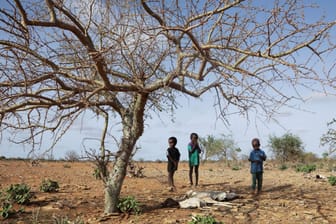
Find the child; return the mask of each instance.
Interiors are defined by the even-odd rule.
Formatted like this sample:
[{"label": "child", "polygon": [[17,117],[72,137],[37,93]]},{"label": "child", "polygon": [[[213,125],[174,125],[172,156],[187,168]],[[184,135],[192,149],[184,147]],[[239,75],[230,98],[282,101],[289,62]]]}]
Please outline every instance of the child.
[{"label": "child", "polygon": [[[263,163],[266,159],[266,155],[264,151],[260,149],[260,143],[259,139],[255,138],[252,141],[253,150],[251,152],[248,159],[251,163],[251,167],[250,171],[252,175],[252,190],[254,194],[259,193],[260,193],[262,189],[263,173]],[[257,193],[256,190],[256,181],[257,183]]]},{"label": "child", "polygon": [[171,137],[168,139],[169,147],[167,150],[168,166],[167,164],[168,176],[168,183],[170,190],[170,191],[174,191],[175,188],[174,181],[173,177],[175,172],[178,168],[178,163],[180,158],[180,154],[179,150],[175,147],[177,143],[177,141],[176,137]]},{"label": "child", "polygon": [[195,169],[195,175],[196,179],[195,186],[198,186],[199,173],[198,171],[200,160],[200,153],[202,152],[200,146],[199,148],[198,139],[198,135],[195,133],[191,133],[190,138],[191,141],[188,145],[189,163],[189,177],[191,187],[193,184],[193,180],[192,175],[194,167]]}]

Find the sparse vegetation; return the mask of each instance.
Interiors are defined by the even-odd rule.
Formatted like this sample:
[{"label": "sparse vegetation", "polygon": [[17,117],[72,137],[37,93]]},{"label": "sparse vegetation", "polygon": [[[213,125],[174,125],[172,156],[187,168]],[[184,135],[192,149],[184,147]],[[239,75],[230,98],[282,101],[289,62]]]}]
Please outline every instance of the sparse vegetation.
[{"label": "sparse vegetation", "polygon": [[312,152],[306,152],[302,154],[302,159],[300,160],[304,163],[316,163],[318,160],[318,158],[316,154]]},{"label": "sparse vegetation", "polygon": [[12,184],[11,186],[7,188],[4,192],[1,192],[0,197],[1,210],[0,213],[1,216],[6,219],[7,218],[12,214],[14,214],[23,210],[23,208],[18,209],[20,210],[15,210],[13,207],[14,204],[20,204],[20,205],[28,203],[33,195],[30,191],[30,187],[28,185],[24,184]]},{"label": "sparse vegetation", "polygon": [[45,192],[57,192],[59,188],[59,185],[57,181],[55,181],[48,179],[44,179],[41,184],[40,187],[40,191]]},{"label": "sparse vegetation", "polygon": [[63,167],[66,168],[71,168],[71,165],[67,164],[64,164]]},{"label": "sparse vegetation", "polygon": [[316,165],[314,164],[300,164],[296,166],[296,171],[299,172],[309,173],[316,170]]},{"label": "sparse vegetation", "polygon": [[238,165],[234,165],[232,168],[232,170],[237,171],[241,169]]},{"label": "sparse vegetation", "polygon": [[79,155],[75,150],[70,150],[66,152],[64,160],[65,159],[67,161],[73,162],[78,161],[79,161],[80,156]]},{"label": "sparse vegetation", "polygon": [[[93,165],[89,162],[72,163],[72,169],[63,169],[64,162],[46,162],[41,167],[33,168],[21,161],[12,161],[0,162],[3,173],[8,173],[12,170],[13,179],[3,178],[1,182],[3,189],[1,198],[5,198],[6,192],[5,190],[16,177],[21,176],[28,180],[32,191],[37,191],[36,196],[28,205],[24,205],[25,212],[20,212],[20,205],[14,203],[0,204],[0,223],[15,223],[21,220],[31,224],[58,223],[73,223],[78,215],[86,223],[103,220],[100,215],[101,209],[94,203],[100,201],[101,197],[97,198],[100,184],[92,178]],[[123,197],[127,196],[127,192],[139,192],[134,196],[141,204],[137,206],[146,211],[137,216],[130,210],[118,216],[104,216],[108,223],[123,223],[127,217],[127,223],[146,223],[142,220],[149,220],[153,223],[175,223],[174,219],[182,223],[189,223],[196,220],[192,220],[191,212],[201,216],[210,215],[218,221],[225,223],[234,223],[234,219],[221,215],[221,211],[214,210],[207,214],[208,210],[182,210],[172,206],[166,209],[161,209],[158,204],[171,196],[176,197],[183,193],[183,185],[187,184],[183,174],[177,176],[177,188],[182,190],[176,193],[169,193],[162,187],[166,180],[165,172],[166,164],[145,163],[149,178],[139,179],[127,178]],[[284,195],[301,189],[303,193],[308,193],[317,203],[321,203],[321,209],[325,209],[327,216],[334,217],[333,210],[328,210],[328,206],[333,202],[332,192],[325,187],[333,188],[336,177],[327,178],[331,175],[336,175],[332,173],[327,174],[326,169],[317,174],[321,174],[321,179],[316,180],[315,175],[307,175],[295,174],[296,168],[295,163],[286,163],[287,169],[280,172],[278,161],[269,160],[266,165],[269,169],[265,170],[267,183],[274,183],[273,188],[282,190]],[[225,182],[230,180],[233,191],[239,188],[247,187],[250,182],[249,166],[247,162],[239,164],[241,171],[234,171],[230,168],[226,168],[224,174],[222,168],[224,164],[220,161],[212,161],[202,165],[202,170],[206,171],[201,180],[206,184],[195,190],[215,190]],[[280,217],[273,223],[278,223],[286,218],[284,214],[277,213],[277,208],[269,207],[271,203],[287,206],[297,210],[297,217],[304,219],[305,207],[300,204],[296,204],[296,197],[291,198],[275,197],[273,203],[269,201],[272,191],[267,191],[267,185],[266,190],[260,198],[261,204],[261,209],[268,209]],[[57,180],[62,190],[62,194],[52,194],[40,193],[39,188],[43,175],[53,180]],[[63,206],[62,209],[55,209],[54,217],[44,209],[52,206]],[[256,218],[264,221],[270,213],[264,214],[259,213]],[[188,166],[188,162],[183,162],[179,171],[185,170]],[[287,222],[294,223],[294,217],[289,217]],[[248,223],[248,217],[242,217],[242,222]],[[71,201],[77,204],[72,210],[67,207],[73,205]],[[27,172],[26,167],[32,169],[33,173]],[[308,212],[314,211],[314,207],[309,207]],[[239,212],[231,210],[233,215],[237,215]],[[218,179],[222,177],[229,177],[229,180]],[[249,204],[245,204],[242,209],[248,208]],[[318,169],[320,161],[315,165]],[[254,196],[247,195],[247,199]],[[232,203],[239,203],[239,201],[232,201]],[[84,175],[73,175],[79,173]],[[305,187],[301,188],[304,182]],[[163,179],[155,179],[151,177],[159,178]],[[164,190],[164,194],[159,193]],[[157,215],[152,216],[153,212]],[[158,205],[158,209],[154,206]]]},{"label": "sparse vegetation", "polygon": [[205,160],[217,159],[221,160],[228,161],[228,159],[237,160],[238,156],[238,154],[241,150],[236,145],[236,144],[231,135],[223,135],[219,137],[216,137],[212,135],[208,135],[208,136],[199,138],[200,144],[203,148],[201,149],[205,150]]},{"label": "sparse vegetation", "polygon": [[335,186],[336,184],[336,176],[331,175],[333,176],[328,177],[328,182],[329,182],[331,186]]},{"label": "sparse vegetation", "polygon": [[27,204],[33,196],[30,190],[31,190],[29,186],[23,183],[21,184],[12,184],[6,191],[6,198],[9,202],[13,202],[19,204]]},{"label": "sparse vegetation", "polygon": [[137,165],[134,161],[130,161],[128,164],[127,171],[127,175],[131,177],[143,178],[144,176],[144,175],[143,171],[145,167],[141,166],[140,167],[138,163]]},{"label": "sparse vegetation", "polygon": [[39,222],[41,208],[40,207],[36,209],[35,209],[32,211],[31,224],[41,224],[40,220]]},{"label": "sparse vegetation", "polygon": [[140,205],[138,201],[132,196],[126,196],[128,197],[122,198],[120,199],[118,204],[117,206],[119,210],[123,213],[126,213],[131,214],[129,213],[139,214],[141,211]]},{"label": "sparse vegetation", "polygon": [[334,154],[336,151],[336,119],[334,118],[329,122],[327,123],[328,131],[324,134],[323,135],[320,140],[322,146],[328,145],[329,147],[327,153],[326,151],[323,157],[330,158],[330,156]]},{"label": "sparse vegetation", "polygon": [[280,137],[274,136],[270,136],[268,142],[271,149],[276,159],[282,163],[282,164],[286,162],[293,161],[301,161],[303,158],[304,152],[303,143],[301,139],[297,136],[290,133],[287,133]]},{"label": "sparse vegetation", "polygon": [[214,218],[210,215],[203,216],[197,215],[192,217],[192,221],[188,222],[188,224],[222,224],[222,222],[219,222],[214,219],[216,218]]},{"label": "sparse vegetation", "polygon": [[84,224],[84,220],[83,222],[82,218],[78,217],[73,221],[72,221],[66,216],[54,216],[53,218],[54,224]]},{"label": "sparse vegetation", "polygon": [[288,169],[288,166],[286,164],[282,164],[279,166],[279,170],[284,170]]},{"label": "sparse vegetation", "polygon": [[98,167],[97,167],[95,168],[94,169],[92,175],[96,178],[94,179],[100,180],[101,178],[100,171]]},{"label": "sparse vegetation", "polygon": [[327,171],[331,172],[335,172],[336,170],[336,166],[332,164],[328,164],[328,168]]},{"label": "sparse vegetation", "polygon": [[5,219],[9,217],[10,213],[14,213],[10,210],[12,209],[12,204],[6,201],[2,201],[1,204],[1,209],[0,213],[1,217],[5,218]]}]

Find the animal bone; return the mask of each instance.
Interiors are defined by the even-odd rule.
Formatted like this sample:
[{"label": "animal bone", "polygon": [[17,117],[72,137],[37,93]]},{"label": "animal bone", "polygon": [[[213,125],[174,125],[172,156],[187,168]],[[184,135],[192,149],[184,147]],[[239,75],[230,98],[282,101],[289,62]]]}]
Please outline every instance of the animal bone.
[{"label": "animal bone", "polygon": [[199,198],[195,197],[193,198],[186,199],[184,200],[179,202],[180,209],[181,208],[200,208],[206,205],[206,204],[207,203]]},{"label": "animal bone", "polygon": [[224,201],[231,200],[238,197],[238,195],[232,192],[227,192],[207,191],[202,191],[198,192],[191,190],[186,193],[185,198],[188,198],[184,200],[179,202],[180,207],[183,208],[198,208],[203,207],[206,205],[212,205],[221,206],[232,207],[233,205],[232,203],[226,202],[222,202]]}]

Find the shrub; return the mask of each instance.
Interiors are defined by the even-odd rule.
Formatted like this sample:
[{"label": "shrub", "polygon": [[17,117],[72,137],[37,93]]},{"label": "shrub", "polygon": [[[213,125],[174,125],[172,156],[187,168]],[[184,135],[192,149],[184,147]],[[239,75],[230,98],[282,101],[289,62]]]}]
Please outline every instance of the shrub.
[{"label": "shrub", "polygon": [[1,217],[5,218],[5,219],[9,217],[7,216],[9,216],[11,212],[12,204],[8,202],[4,201],[1,204],[1,209],[0,213]]},{"label": "shrub", "polygon": [[316,165],[314,164],[306,164],[304,165],[299,165],[296,167],[296,171],[299,172],[309,173],[316,170]]},{"label": "shrub", "polygon": [[80,156],[79,155],[75,150],[70,150],[66,152],[64,160],[65,159],[67,161],[73,162],[78,161],[79,161]]},{"label": "shrub", "polygon": [[40,191],[45,192],[57,192],[59,188],[58,182],[56,181],[55,181],[48,179],[44,179],[41,184],[40,187]]},{"label": "shrub", "polygon": [[313,163],[318,161],[318,159],[317,155],[311,152],[304,152],[302,156],[302,159],[303,163]]},{"label": "shrub", "polygon": [[216,221],[213,217],[209,215],[205,216],[204,216],[197,215],[192,217],[192,221],[191,221],[187,224],[222,224],[222,222],[220,222]]},{"label": "shrub", "polygon": [[12,185],[5,190],[4,192],[0,192],[0,202],[1,208],[0,213],[1,217],[5,218],[5,219],[9,217],[12,214],[23,211],[22,207],[18,210],[13,209],[13,205],[14,203],[19,204],[25,204],[29,202],[32,196],[32,194],[30,191],[30,187],[29,187],[25,184],[14,184],[16,185]]},{"label": "shrub", "polygon": [[331,186],[335,186],[336,184],[336,176],[332,176],[328,177],[328,182],[329,182]]},{"label": "shrub", "polygon": [[63,167],[66,168],[71,168],[71,165],[67,164],[64,164]]},{"label": "shrub", "polygon": [[30,187],[28,185],[24,184],[17,184],[13,185],[13,183],[6,191],[7,195],[6,197],[8,201],[13,202],[20,204],[24,204],[28,203],[33,195],[32,194],[30,191]]},{"label": "shrub", "polygon": [[41,224],[41,222],[39,220],[40,213],[41,209],[41,207],[40,207],[36,209],[33,209],[32,211],[31,224]]},{"label": "shrub", "polygon": [[128,196],[124,198],[122,198],[120,199],[118,204],[117,207],[121,212],[130,214],[131,213],[139,214],[141,212],[140,205],[136,199],[132,196]]},{"label": "shrub", "polygon": [[304,154],[303,143],[301,139],[297,136],[290,133],[285,133],[282,137],[270,136],[269,139],[269,146],[272,152],[277,160],[281,161],[281,163],[287,162],[289,161],[302,160]]},{"label": "shrub", "polygon": [[94,179],[100,180],[101,178],[100,172],[99,168],[96,167],[96,169],[95,167],[92,175],[96,178]]},{"label": "shrub", "polygon": [[232,167],[233,172],[234,171],[237,171],[241,169],[238,165],[236,165]]},{"label": "shrub", "polygon": [[283,165],[279,166],[279,170],[284,170],[288,169],[288,166],[285,164],[281,164]]},{"label": "shrub", "polygon": [[62,217],[64,216],[57,217],[59,216],[55,216],[53,217],[54,221],[53,223],[56,224],[84,224],[84,221],[79,217],[78,217],[73,221],[72,221],[66,216]]}]

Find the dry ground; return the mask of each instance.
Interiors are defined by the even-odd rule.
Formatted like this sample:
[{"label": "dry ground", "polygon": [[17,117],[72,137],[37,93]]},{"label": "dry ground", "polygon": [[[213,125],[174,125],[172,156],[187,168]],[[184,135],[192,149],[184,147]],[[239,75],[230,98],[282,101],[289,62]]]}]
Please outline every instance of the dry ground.
[{"label": "dry ground", "polygon": [[[29,162],[12,160],[0,160],[0,187],[2,191],[11,184],[24,183],[30,185],[35,195],[30,204],[26,206],[24,212],[12,218],[4,220],[0,219],[0,223],[34,223],[33,220],[39,220],[39,223],[55,223],[55,217],[67,216],[72,221],[78,216],[86,223],[158,223],[162,224],[169,223],[188,223],[191,219],[191,215],[211,215],[224,223],[283,223],[336,223],[336,187],[331,186],[327,181],[318,180],[314,178],[308,178],[303,174],[290,169],[283,171],[266,163],[264,178],[264,186],[262,195],[255,196],[249,193],[250,175],[247,162],[238,172],[233,170],[222,163],[205,163],[200,166],[200,185],[196,190],[208,190],[233,191],[239,194],[240,198],[232,201],[233,207],[208,208],[203,210],[195,209],[161,208],[161,203],[168,198],[179,199],[190,189],[187,178],[188,174],[188,167],[186,163],[181,163],[175,177],[177,192],[169,192],[167,188],[166,173],[166,163],[153,162],[143,163],[145,178],[126,178],[122,190],[121,196],[133,195],[142,205],[143,212],[139,215],[133,215],[103,216],[103,202],[104,198],[102,182],[93,177],[93,164],[89,162],[40,162],[39,166],[32,167]],[[58,193],[41,193],[38,188],[45,177],[57,181],[61,187]],[[320,169],[311,175],[319,174],[330,176],[331,174]]]}]

